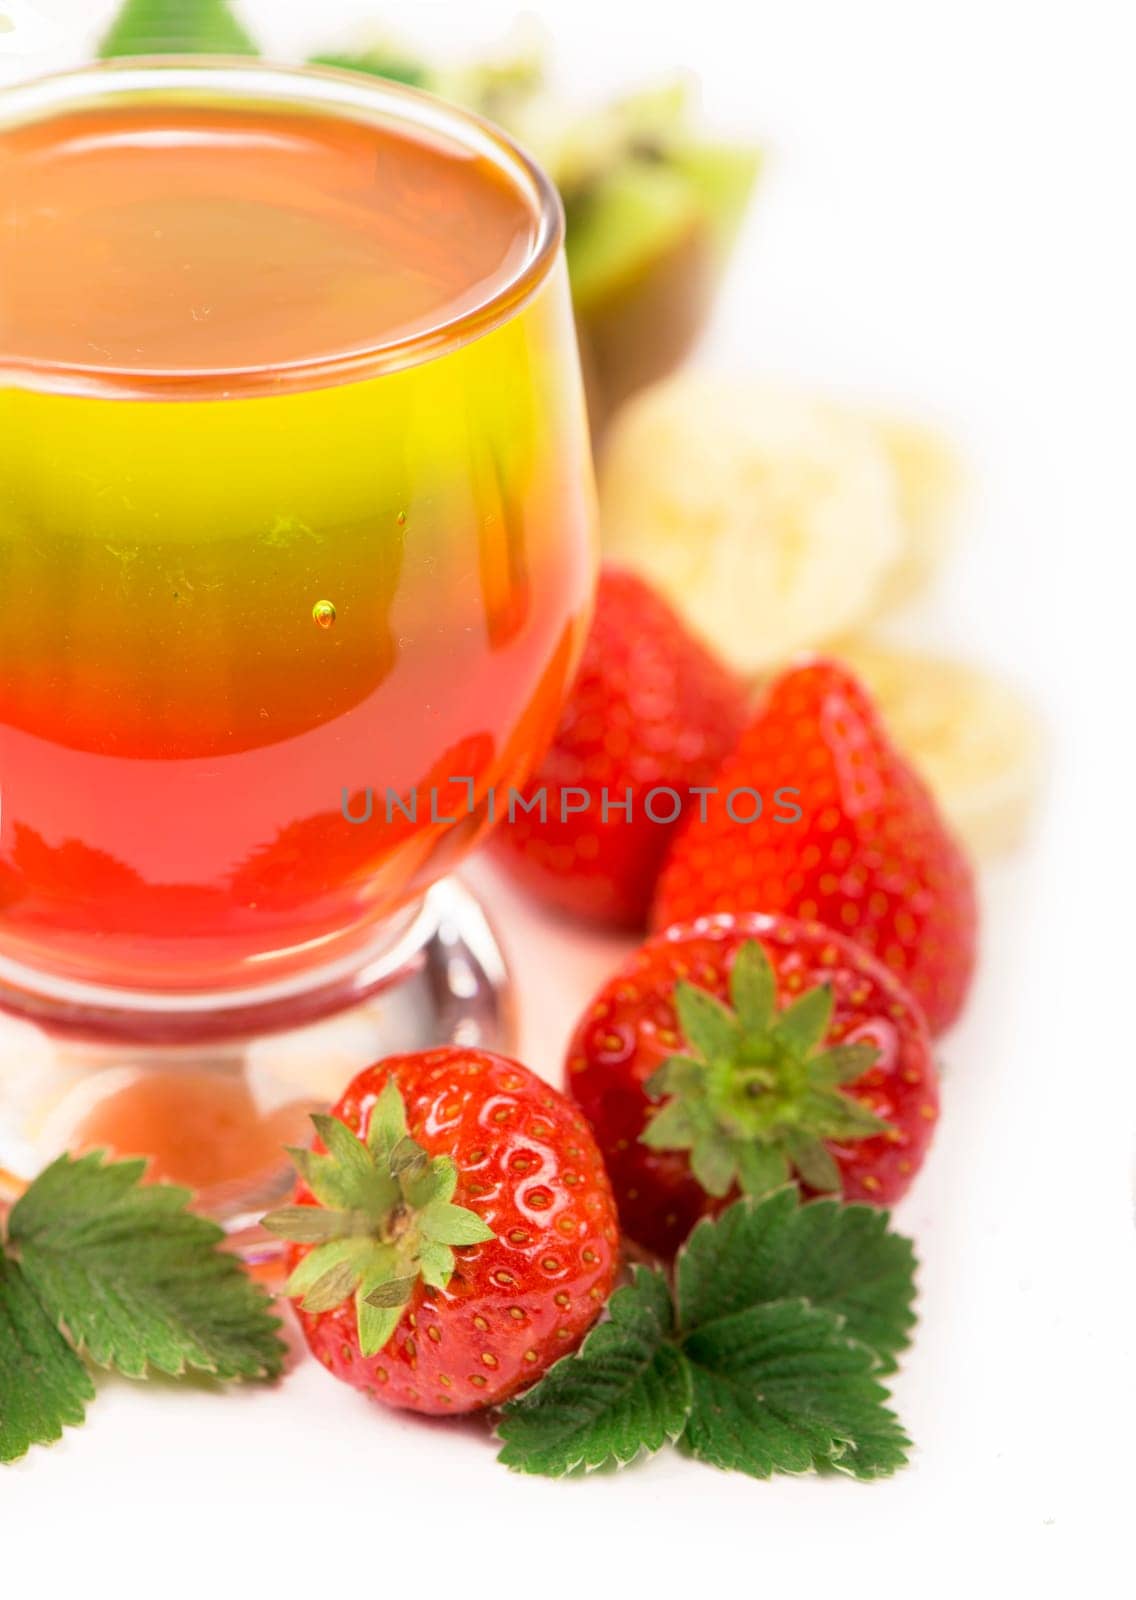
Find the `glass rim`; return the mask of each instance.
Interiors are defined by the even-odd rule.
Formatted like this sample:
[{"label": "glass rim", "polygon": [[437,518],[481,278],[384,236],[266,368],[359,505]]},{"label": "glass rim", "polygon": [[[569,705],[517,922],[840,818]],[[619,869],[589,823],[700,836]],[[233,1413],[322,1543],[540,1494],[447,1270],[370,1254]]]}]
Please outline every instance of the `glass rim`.
[{"label": "glass rim", "polygon": [[380,376],[442,356],[513,318],[551,274],[564,240],[564,215],[559,193],[541,166],[496,124],[424,91],[386,79],[328,67],[284,65],[245,57],[187,55],[120,58],[44,75],[0,88],[0,131],[69,111],[117,100],[132,104],[177,99],[186,103],[240,103],[313,108],[355,121],[384,120],[441,136],[491,161],[524,199],[534,218],[534,236],[524,261],[474,305],[396,339],[377,339],[359,349],[265,364],[221,366],[190,371],[75,362],[0,353],[0,386],[109,398],[234,398],[291,393]]}]

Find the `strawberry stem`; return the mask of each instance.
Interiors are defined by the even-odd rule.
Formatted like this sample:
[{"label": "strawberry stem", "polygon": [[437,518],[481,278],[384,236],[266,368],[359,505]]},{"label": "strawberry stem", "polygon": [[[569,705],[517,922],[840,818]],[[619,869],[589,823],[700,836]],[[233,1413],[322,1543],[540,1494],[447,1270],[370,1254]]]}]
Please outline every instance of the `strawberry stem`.
[{"label": "strawberry stem", "polygon": [[283,1291],[310,1313],[332,1310],[354,1296],[361,1353],[374,1356],[389,1340],[417,1284],[444,1289],[454,1271],[454,1249],[493,1239],[493,1233],[475,1212],[452,1203],[458,1174],[448,1155],[431,1156],[408,1132],[405,1105],[394,1078],[388,1079],[371,1113],[364,1141],[336,1118],[318,1114],[311,1118],[326,1151],[294,1150],[289,1152],[315,1203],[286,1206],[264,1217],[263,1226],[273,1234],[309,1248],[295,1267]]},{"label": "strawberry stem", "polygon": [[883,1133],[889,1125],[841,1090],[841,1085],[856,1080],[871,1067],[879,1052],[866,1042],[822,1048],[832,1021],[833,993],[827,984],[809,990],[782,1010],[777,1007],[776,975],[761,944],[751,939],[738,950],[729,979],[730,1007],[703,989],[683,981],[675,987],[675,1009],[689,1052],[670,1056],[646,1083],[647,1094],[661,1103],[640,1137],[653,1150],[687,1150],[693,1174],[710,1195],[724,1197],[736,1187],[751,1195],[764,1195],[794,1174],[813,1190],[839,1190],[840,1173],[825,1140],[859,1140]]}]

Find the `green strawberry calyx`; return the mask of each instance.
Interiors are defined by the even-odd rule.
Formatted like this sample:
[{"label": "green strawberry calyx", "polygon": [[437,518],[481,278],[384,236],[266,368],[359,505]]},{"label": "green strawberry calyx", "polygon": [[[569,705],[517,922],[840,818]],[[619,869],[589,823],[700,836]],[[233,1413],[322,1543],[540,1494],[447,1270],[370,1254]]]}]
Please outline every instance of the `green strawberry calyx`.
[{"label": "green strawberry calyx", "polygon": [[372,1110],[364,1140],[333,1116],[316,1114],[311,1119],[326,1152],[294,1149],[287,1151],[318,1204],[285,1206],[262,1219],[265,1229],[292,1242],[313,1246],[295,1267],[283,1291],[310,1313],[328,1312],[354,1297],[360,1353],[374,1356],[390,1339],[417,1284],[444,1290],[455,1268],[455,1249],[491,1240],[496,1236],[475,1212],[452,1203],[458,1173],[450,1156],[431,1156],[409,1135],[404,1101],[394,1080],[388,1079]]},{"label": "green strawberry calyx", "polygon": [[861,1077],[877,1060],[878,1048],[864,1041],[823,1046],[831,1024],[834,996],[828,984],[809,989],[780,1010],[776,975],[761,944],[749,940],[738,949],[729,977],[730,1007],[694,984],[680,980],[673,993],[676,1013],[689,1053],[672,1055],[646,1080],[647,1095],[662,1102],[639,1138],[652,1149],[687,1151],[693,1176],[709,1194],[722,1198],[736,1188],[751,1196],[765,1195],[795,1175],[814,1191],[839,1191],[840,1172],[825,1141],[847,1142],[880,1135],[891,1126],[840,1089]]}]

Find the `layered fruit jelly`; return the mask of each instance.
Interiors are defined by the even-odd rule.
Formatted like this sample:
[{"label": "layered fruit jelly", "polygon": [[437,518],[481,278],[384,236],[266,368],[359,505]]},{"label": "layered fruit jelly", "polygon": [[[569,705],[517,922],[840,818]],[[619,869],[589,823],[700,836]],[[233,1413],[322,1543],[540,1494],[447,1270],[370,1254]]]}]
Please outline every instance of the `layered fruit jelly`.
[{"label": "layered fruit jelly", "polygon": [[347,951],[456,862],[488,826],[489,797],[521,782],[552,731],[586,625],[593,566],[591,481],[563,260],[534,277],[540,206],[512,167],[414,121],[184,94],[88,103],[0,127],[0,954],[39,971],[103,985],[184,990],[239,986]]}]

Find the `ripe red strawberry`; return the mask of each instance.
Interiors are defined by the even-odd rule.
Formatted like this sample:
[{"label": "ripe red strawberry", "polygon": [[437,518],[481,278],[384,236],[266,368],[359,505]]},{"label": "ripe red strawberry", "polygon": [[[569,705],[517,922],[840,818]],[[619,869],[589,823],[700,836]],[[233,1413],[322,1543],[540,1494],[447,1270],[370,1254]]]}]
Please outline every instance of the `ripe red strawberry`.
[{"label": "ripe red strawberry", "polygon": [[594,1139],[575,1106],[521,1065],[487,1051],[448,1047],[385,1059],[356,1076],[329,1116],[313,1117],[319,1137],[312,1152],[292,1152],[302,1176],[293,1204],[264,1219],[268,1229],[290,1240],[288,1294],[300,1297],[298,1318],[310,1348],[334,1375],[385,1403],[425,1413],[454,1414],[504,1402],[578,1344],[605,1304],[617,1265],[618,1235],[613,1198]]},{"label": "ripe red strawberry", "polygon": [[[779,912],[836,929],[873,954],[901,979],[921,1006],[933,1034],[947,1028],[962,1008],[974,969],[977,914],[973,877],[967,858],[942,819],[926,786],[890,743],[868,694],[847,669],[820,659],[789,670],[773,682],[735,750],[714,777],[717,792],[675,838],[657,886],[651,926],[660,928],[717,910]],[[767,803],[778,789],[796,788],[801,817]],[[739,790],[757,791],[764,803],[760,817],[749,822],[757,801]]]},{"label": "ripe red strawberry", "polygon": [[752,914],[714,916],[671,929],[645,943],[608,982],[578,1024],[567,1055],[568,1086],[593,1127],[616,1194],[622,1226],[629,1237],[661,1256],[671,1256],[701,1217],[719,1212],[739,1191],[759,1195],[795,1176],[809,1192],[841,1191],[845,1199],[888,1205],[903,1194],[924,1158],[938,1113],[938,1087],[929,1036],[919,1009],[896,979],[851,942],[823,927]]},{"label": "ripe red strawberry", "polygon": [[704,782],[733,745],[745,722],[746,692],[742,682],[689,634],[673,609],[636,575],[607,568],[600,577],[594,620],[575,682],[552,745],[524,793],[527,803],[543,788],[547,814],[516,812],[494,835],[494,852],[518,880],[548,904],[596,923],[642,929],[665,848],[689,802],[688,789]]}]

